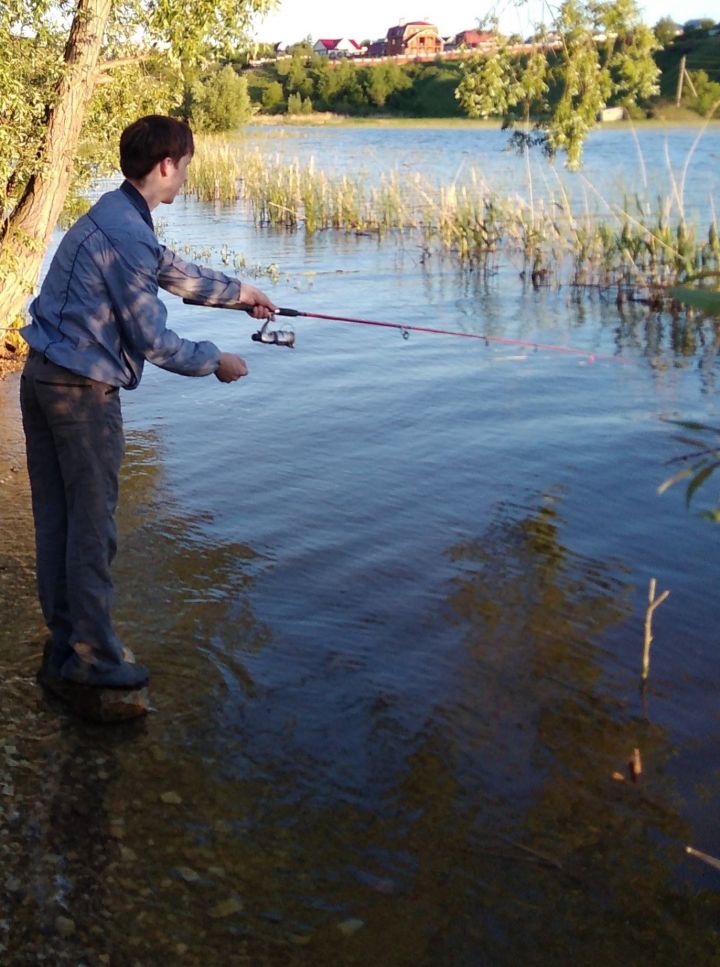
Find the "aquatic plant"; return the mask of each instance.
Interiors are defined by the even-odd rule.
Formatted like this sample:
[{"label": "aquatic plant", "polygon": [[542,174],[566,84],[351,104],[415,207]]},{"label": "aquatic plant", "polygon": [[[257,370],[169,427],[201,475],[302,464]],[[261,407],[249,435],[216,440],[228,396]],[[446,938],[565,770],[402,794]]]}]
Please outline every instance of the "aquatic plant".
[{"label": "aquatic plant", "polygon": [[680,306],[673,287],[720,272],[720,239],[714,218],[704,235],[686,218],[682,207],[685,174],[679,184],[673,179],[672,197],[659,197],[653,207],[637,196],[623,199],[622,205],[609,204],[596,193],[601,213],[571,201],[561,181],[548,197],[535,201],[531,182],[528,199],[499,195],[477,169],[470,169],[464,182],[438,186],[416,174],[385,173],[374,186],[360,174],[327,174],[310,162],[284,161],[215,137],[199,139],[195,162],[191,168],[186,191],[203,200],[247,204],[256,223],[312,233],[325,230],[386,233],[390,231],[417,234],[424,249],[437,245],[441,252],[464,263],[489,268],[501,250],[520,259],[520,276],[535,285],[568,283],[578,292],[594,289],[614,294],[618,303],[639,302],[654,308]]},{"label": "aquatic plant", "polygon": [[[700,436],[679,435],[676,439],[690,450],[670,462],[685,464],[682,468],[664,481],[658,488],[658,493],[663,494],[671,487],[683,481],[687,481],[686,494],[686,504],[689,508],[697,491],[715,472],[720,466],[720,428],[694,421],[684,421],[672,420],[673,424]],[[720,523],[720,505],[700,512],[700,516],[716,523]]]}]

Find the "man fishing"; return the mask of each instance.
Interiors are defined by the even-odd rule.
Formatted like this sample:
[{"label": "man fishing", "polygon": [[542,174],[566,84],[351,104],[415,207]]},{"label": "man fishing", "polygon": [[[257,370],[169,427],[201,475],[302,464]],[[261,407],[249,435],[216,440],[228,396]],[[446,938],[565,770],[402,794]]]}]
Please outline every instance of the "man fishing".
[{"label": "man fishing", "polygon": [[194,150],[192,131],[183,121],[152,114],[126,127],[120,138],[120,167],[126,179],[118,189],[106,193],[64,234],[38,295],[30,305],[31,322],[21,331],[31,349],[21,379],[21,404],[35,525],[38,591],[42,612],[51,635],[42,670],[44,683],[71,683],[103,689],[140,689],[148,683],[149,673],[122,644],[113,627],[111,565],[116,549],[115,513],[124,440],[119,390],[138,387],[146,360],[173,373],[196,377],[214,374],[220,382],[231,383],[247,375],[245,360],[206,341],[196,342],[181,338],[166,326],[167,310],[158,295],[158,286],[182,297],[210,301],[232,308],[242,302],[256,319],[271,320],[276,306],[258,289],[217,271],[185,262],[158,241],[150,214],[160,203],[171,204],[183,187]]}]

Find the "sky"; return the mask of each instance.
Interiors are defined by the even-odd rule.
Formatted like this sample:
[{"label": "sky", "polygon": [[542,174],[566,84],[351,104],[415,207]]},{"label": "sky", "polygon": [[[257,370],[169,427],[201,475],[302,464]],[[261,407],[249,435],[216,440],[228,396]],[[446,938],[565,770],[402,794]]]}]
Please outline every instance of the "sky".
[{"label": "sky", "polygon": [[[280,0],[278,11],[256,22],[255,36],[258,41],[295,43],[310,34],[314,41],[321,38],[377,39],[386,35],[388,28],[402,20],[428,20],[437,26],[440,34],[444,36],[475,28],[478,19],[491,9],[491,4],[478,5],[472,0],[394,0],[393,4],[384,0],[365,0],[357,8],[351,3],[344,3],[337,0]],[[679,23],[705,17],[720,21],[720,0],[639,0],[644,20],[651,26],[664,16],[670,16]],[[495,8],[503,31],[525,36],[532,32],[533,24],[552,19],[547,15],[548,5],[539,0],[528,0],[518,5],[510,0],[499,0]]]}]

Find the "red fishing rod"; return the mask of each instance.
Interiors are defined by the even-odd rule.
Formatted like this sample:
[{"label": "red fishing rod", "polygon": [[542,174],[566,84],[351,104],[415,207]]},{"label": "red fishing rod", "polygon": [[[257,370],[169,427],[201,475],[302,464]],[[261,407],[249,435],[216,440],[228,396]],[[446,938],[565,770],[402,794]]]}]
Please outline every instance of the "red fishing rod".
[{"label": "red fishing rod", "polygon": [[[487,345],[494,343],[527,348],[538,351],[556,352],[578,356],[593,362],[597,360],[607,360],[625,363],[632,362],[624,357],[594,353],[572,347],[511,338],[472,333],[461,331],[358,318],[316,313],[281,307],[275,310],[274,315],[289,317],[304,317],[323,320],[381,327],[400,331],[404,339],[409,338],[409,332],[417,332],[453,336],[483,341]],[[291,330],[269,330],[269,320],[263,324],[260,330],[252,334],[252,340],[273,345],[283,345],[294,349],[295,333]],[[182,302],[191,305],[240,310],[252,314],[254,306],[242,303],[230,306],[219,303],[184,298]]]}]

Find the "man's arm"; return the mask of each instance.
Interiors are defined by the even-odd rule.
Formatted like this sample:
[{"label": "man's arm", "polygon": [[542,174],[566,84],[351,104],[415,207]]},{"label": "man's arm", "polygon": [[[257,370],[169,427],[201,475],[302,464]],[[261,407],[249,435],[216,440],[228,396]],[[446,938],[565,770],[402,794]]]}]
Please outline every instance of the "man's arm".
[{"label": "man's arm", "polygon": [[181,297],[224,304],[232,307],[240,303],[253,307],[252,316],[257,319],[269,319],[277,307],[272,302],[261,290],[215,270],[182,260],[178,255],[166,247],[161,245],[162,254],[157,276],[159,286]]},{"label": "man's arm", "polygon": [[166,326],[167,310],[158,296],[158,286],[152,249],[144,246],[128,246],[123,252],[117,245],[108,245],[99,255],[102,265],[102,272],[120,329],[122,341],[148,361],[166,370],[188,376],[202,376],[217,372],[221,354],[217,346],[209,341],[196,342],[182,338]]}]

